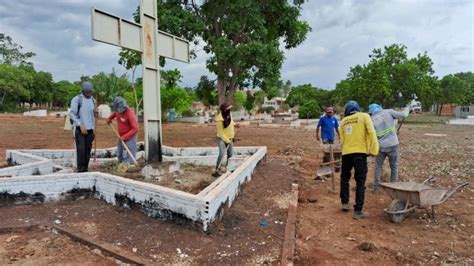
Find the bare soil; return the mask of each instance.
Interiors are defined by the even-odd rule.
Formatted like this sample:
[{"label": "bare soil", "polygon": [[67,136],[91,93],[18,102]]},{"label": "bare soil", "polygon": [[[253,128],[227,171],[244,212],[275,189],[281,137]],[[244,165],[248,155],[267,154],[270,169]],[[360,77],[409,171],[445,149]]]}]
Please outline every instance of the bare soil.
[{"label": "bare soil", "polygon": [[14,264],[29,265],[58,265],[66,263],[70,265],[116,265],[114,258],[104,257],[99,250],[91,250],[84,246],[71,240],[67,237],[53,232],[47,229],[36,229],[27,231],[4,234],[0,234],[0,265]]},{"label": "bare soil", "polygon": [[126,168],[121,169],[117,162],[112,162],[94,167],[90,170],[104,172],[127,178],[139,181],[158,185],[194,194],[197,194],[213,182],[216,178],[211,175],[214,171],[214,166],[208,166],[189,164],[188,163],[180,165],[180,171],[178,171],[161,175],[159,179],[152,177],[148,178],[141,173],[139,168],[129,168],[134,170],[127,173]]},{"label": "bare soil", "polygon": [[[0,208],[0,226],[9,226],[21,223],[36,222],[51,223],[56,219],[61,219],[65,226],[81,230],[101,240],[129,249],[137,248],[137,254],[155,263],[238,264],[275,263],[279,261],[287,212],[288,195],[293,180],[299,181],[300,187],[297,222],[296,264],[310,265],[321,264],[331,265],[350,264],[438,264],[449,263],[474,264],[474,167],[474,128],[470,126],[446,125],[442,123],[447,118],[422,115],[411,116],[402,127],[400,134],[401,147],[400,180],[422,181],[432,174],[436,180],[428,185],[435,187],[451,187],[465,180],[471,182],[470,186],[457,192],[445,203],[436,207],[436,220],[430,219],[423,210],[417,210],[409,215],[401,224],[390,223],[383,210],[392,200],[384,193],[374,194],[370,190],[373,182],[373,168],[369,170],[364,210],[371,214],[367,220],[357,221],[352,219],[352,212],[341,212],[338,194],[329,192],[330,180],[314,180],[317,165],[322,161],[322,149],[315,139],[314,131],[282,128],[260,128],[253,126],[243,126],[238,130],[236,146],[268,146],[268,158],[252,176],[252,181],[247,184],[231,208],[227,210],[221,221],[213,225],[209,233],[205,234],[191,225],[151,219],[134,210],[129,211],[115,207],[94,199],[29,206],[21,206]],[[32,148],[73,148],[71,134],[61,129],[63,120],[59,118],[38,118],[0,115],[0,161],[4,161],[5,149]],[[204,146],[215,146],[215,126],[184,124],[164,124],[163,129],[163,144],[177,147]],[[98,147],[110,147],[116,144],[112,133],[104,121],[100,121],[98,129]],[[428,136],[424,133],[447,134],[445,137]],[[263,220],[267,220],[270,226],[264,228],[258,224]],[[354,193],[351,189],[351,205],[354,199]],[[339,185],[339,175],[335,182]]]}]

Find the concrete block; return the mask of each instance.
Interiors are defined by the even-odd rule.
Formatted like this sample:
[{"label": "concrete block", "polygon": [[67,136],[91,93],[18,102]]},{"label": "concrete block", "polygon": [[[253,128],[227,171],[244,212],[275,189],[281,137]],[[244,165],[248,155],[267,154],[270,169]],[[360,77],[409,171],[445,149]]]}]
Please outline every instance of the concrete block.
[{"label": "concrete block", "polygon": [[24,112],[23,115],[26,116],[42,117],[46,117],[47,115],[47,110],[36,110],[32,111]]}]

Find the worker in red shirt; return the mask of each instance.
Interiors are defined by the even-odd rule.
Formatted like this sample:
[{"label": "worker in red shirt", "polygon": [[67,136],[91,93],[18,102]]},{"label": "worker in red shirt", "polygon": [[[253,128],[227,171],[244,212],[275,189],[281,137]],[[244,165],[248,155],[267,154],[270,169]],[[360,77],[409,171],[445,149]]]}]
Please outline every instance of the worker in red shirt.
[{"label": "worker in red shirt", "polygon": [[[118,127],[118,131],[121,138],[125,143],[131,152],[134,157],[135,157],[137,149],[137,138],[139,129],[137,119],[135,114],[133,110],[128,107],[126,100],[122,97],[119,96],[114,99],[113,103],[113,107],[114,113],[110,115],[107,119],[107,123],[110,124],[114,118],[116,118]],[[119,139],[117,142],[117,156],[119,163],[124,163],[133,164],[133,159],[129,155],[127,151],[124,151],[124,146],[123,148],[122,143]]]}]

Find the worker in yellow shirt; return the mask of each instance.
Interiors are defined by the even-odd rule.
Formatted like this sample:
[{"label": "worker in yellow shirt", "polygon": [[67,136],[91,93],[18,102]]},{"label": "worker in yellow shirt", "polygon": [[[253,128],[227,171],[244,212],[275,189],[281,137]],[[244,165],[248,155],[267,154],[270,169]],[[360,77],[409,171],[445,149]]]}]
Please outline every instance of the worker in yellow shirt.
[{"label": "worker in yellow shirt", "polygon": [[217,159],[215,172],[212,174],[215,178],[219,176],[219,172],[223,158],[227,151],[227,158],[225,166],[227,166],[228,163],[233,154],[233,141],[235,133],[234,126],[235,128],[235,124],[231,116],[231,110],[232,106],[225,103],[220,104],[220,112],[216,119],[217,133],[217,143],[219,150],[219,154]]},{"label": "worker in yellow shirt", "polygon": [[351,177],[351,169],[355,169],[354,177],[356,182],[356,201],[354,207],[354,219],[368,218],[368,213],[363,212],[364,199],[365,193],[365,185],[368,167],[367,164],[367,155],[376,156],[379,151],[379,145],[374,127],[371,119],[369,115],[365,113],[361,113],[359,105],[356,101],[348,101],[345,106],[344,117],[341,122],[342,165],[341,174],[340,195],[343,211],[349,211],[349,181]]}]

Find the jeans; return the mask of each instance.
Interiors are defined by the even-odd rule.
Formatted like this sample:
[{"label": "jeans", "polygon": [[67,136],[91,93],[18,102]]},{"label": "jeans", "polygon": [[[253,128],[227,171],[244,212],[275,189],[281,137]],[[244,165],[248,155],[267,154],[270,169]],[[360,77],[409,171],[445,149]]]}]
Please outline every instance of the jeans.
[{"label": "jeans", "polygon": [[91,155],[92,145],[94,138],[94,134],[93,130],[89,130],[87,131],[87,135],[82,135],[80,129],[80,127],[76,127],[74,136],[75,136],[76,151],[77,169],[78,172],[87,172]]},{"label": "jeans", "polygon": [[389,147],[385,148],[380,148],[379,153],[376,157],[375,164],[375,180],[374,189],[380,189],[381,185],[380,186],[383,170],[383,166],[385,158],[388,157],[391,171],[390,182],[398,182],[398,167],[399,163],[400,155],[399,145]]},{"label": "jeans", "polygon": [[342,168],[341,175],[340,192],[340,196],[342,204],[349,204],[349,182],[351,175],[351,171],[353,167],[355,171],[354,177],[356,182],[356,203],[354,206],[354,211],[357,212],[362,211],[364,203],[365,189],[365,184],[367,173],[367,154],[359,153],[355,153],[351,154],[347,154],[342,156]]},{"label": "jeans", "polygon": [[232,157],[233,153],[233,144],[232,140],[231,142],[227,144],[220,138],[217,139],[217,144],[219,149],[219,153],[216,164],[216,171],[218,171],[220,166],[221,161],[223,158],[224,153],[227,147],[228,147],[227,152],[227,160],[226,165],[227,165],[230,158]]},{"label": "jeans", "polygon": [[[123,146],[122,142],[119,139],[117,142],[117,158],[119,162],[119,163],[123,163],[134,164],[133,160]],[[139,134],[135,134],[132,138],[126,141],[124,141],[127,146],[131,152],[134,158],[135,156],[136,158],[137,146],[137,135]]]}]

